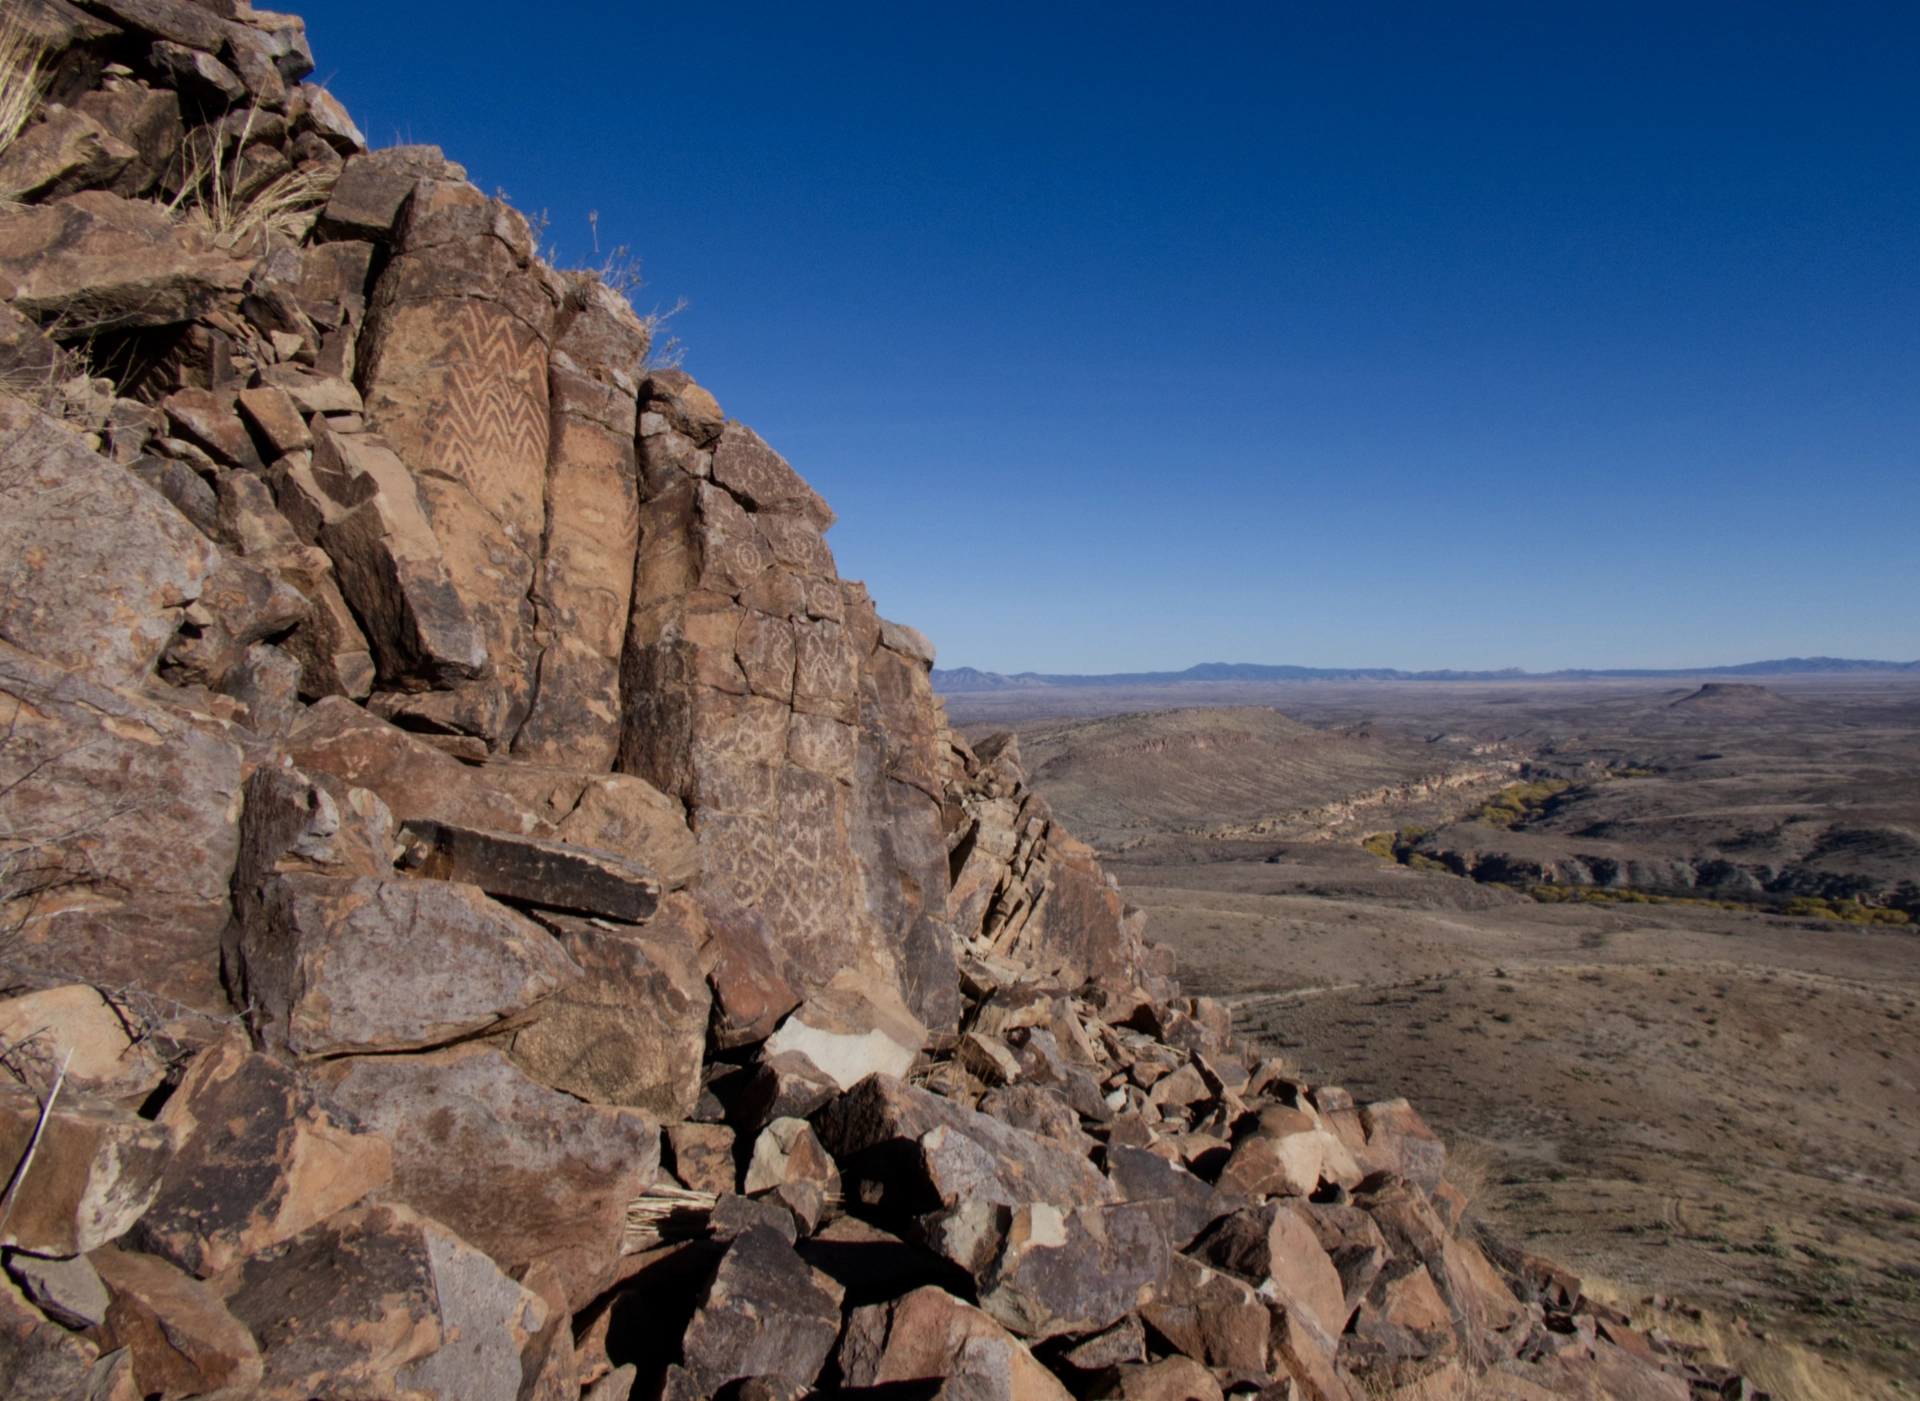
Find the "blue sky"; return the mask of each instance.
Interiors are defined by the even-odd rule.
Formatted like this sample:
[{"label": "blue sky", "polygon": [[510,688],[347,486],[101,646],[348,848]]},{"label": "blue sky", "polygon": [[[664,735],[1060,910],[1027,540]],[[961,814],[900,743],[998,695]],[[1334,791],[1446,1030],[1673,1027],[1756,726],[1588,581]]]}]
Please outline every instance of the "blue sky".
[{"label": "blue sky", "polygon": [[571,4],[549,11],[470,0],[305,0],[319,72],[373,140],[439,143],[482,186],[550,219],[545,237],[564,265],[595,263],[587,213],[597,210],[600,250],[627,244],[643,259],[642,309],[683,299],[684,367],[786,455],[842,516],[830,538],[845,576],[866,578],[884,613],[928,631],[947,666],[1086,672],[1182,667],[1202,661],[1462,668],[1719,664],[1790,655],[1920,658],[1920,9],[1910,4],[1336,4]]}]

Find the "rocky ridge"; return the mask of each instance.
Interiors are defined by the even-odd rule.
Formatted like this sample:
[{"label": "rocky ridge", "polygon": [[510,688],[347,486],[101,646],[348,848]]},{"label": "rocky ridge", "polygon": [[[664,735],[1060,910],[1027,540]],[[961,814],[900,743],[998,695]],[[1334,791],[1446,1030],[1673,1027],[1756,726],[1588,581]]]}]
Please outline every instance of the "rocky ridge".
[{"label": "rocky ridge", "polygon": [[0,1058],[0,1374],[11,1397],[786,1398],[839,1391],[977,1398],[1438,1395],[1690,1397],[1751,1392],[1583,1295],[1576,1278],[1485,1236],[1444,1174],[1445,1150],[1403,1100],[1362,1106],[1237,1042],[1221,1005],[1180,995],[1169,953],[1027,782],[1012,735],[962,740],[930,689],[933,647],[838,575],[824,535],[834,515],[784,460],[683,372],[649,364],[649,325],[593,275],[548,267],[525,219],[429,146],[373,151],[312,71],[302,22],[231,0],[19,0],[8,9],[38,100],[0,162],[0,876],[5,938]]}]

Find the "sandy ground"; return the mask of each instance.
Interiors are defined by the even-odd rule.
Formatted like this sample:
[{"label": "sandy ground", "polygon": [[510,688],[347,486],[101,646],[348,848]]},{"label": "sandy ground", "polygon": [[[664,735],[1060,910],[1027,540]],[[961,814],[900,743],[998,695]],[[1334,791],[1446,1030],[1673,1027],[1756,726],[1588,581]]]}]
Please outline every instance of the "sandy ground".
[{"label": "sandy ground", "polygon": [[1149,910],[1151,935],[1178,948],[1188,989],[1229,999],[1246,1031],[1265,1038],[1312,1078],[1343,1084],[1368,1099],[1406,1095],[1450,1143],[1480,1208],[1505,1233],[1641,1298],[1658,1291],[1768,1338],[1805,1344],[1858,1377],[1868,1371],[1920,1381],[1920,933],[1667,905],[1563,906],[1322,849],[1307,860],[1111,864],[1130,900]]}]

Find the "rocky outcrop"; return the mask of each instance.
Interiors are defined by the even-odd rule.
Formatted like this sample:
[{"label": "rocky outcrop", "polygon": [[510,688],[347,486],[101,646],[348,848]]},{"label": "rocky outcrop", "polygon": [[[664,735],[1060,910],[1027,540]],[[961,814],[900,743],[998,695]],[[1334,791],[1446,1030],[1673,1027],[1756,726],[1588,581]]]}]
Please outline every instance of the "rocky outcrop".
[{"label": "rocky outcrop", "polygon": [[682,371],[649,363],[649,325],[596,276],[543,263],[527,221],[430,146],[373,151],[312,71],[300,21],[225,0],[25,0],[47,99],[0,160],[0,818],[0,1363],[12,1395],[57,1397],[782,1398],[842,1388],[974,1398],[1303,1396],[1338,1401],[1498,1372],[1516,1395],[1658,1394],[1705,1379],[1549,1268],[1474,1232],[1438,1142],[1404,1101],[1361,1106],[1236,1042],[1224,1007],[1186,996],[1114,882],[1028,785],[1012,735],[963,741],[931,691],[932,645],[836,572],[828,507],[779,454]]}]

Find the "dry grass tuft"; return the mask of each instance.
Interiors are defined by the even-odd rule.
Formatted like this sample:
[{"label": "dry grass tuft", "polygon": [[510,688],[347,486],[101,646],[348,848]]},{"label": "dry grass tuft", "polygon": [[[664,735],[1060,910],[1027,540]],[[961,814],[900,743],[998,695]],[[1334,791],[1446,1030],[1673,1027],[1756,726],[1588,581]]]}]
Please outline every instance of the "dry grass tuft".
[{"label": "dry grass tuft", "polygon": [[1480,1140],[1462,1135],[1448,1140],[1444,1174],[1445,1180],[1463,1195],[1471,1206],[1484,1201],[1498,1166],[1498,1155],[1490,1146]]},{"label": "dry grass tuft", "polygon": [[[243,183],[238,160],[229,158],[225,133],[216,129],[204,150],[194,151],[179,193],[169,207],[176,217],[200,217],[219,241],[235,242],[251,234],[276,235],[297,243],[304,238],[332,190],[338,171],[321,169],[289,171],[253,189]],[[252,118],[231,145],[235,157],[245,149],[252,125]]]},{"label": "dry grass tuft", "polygon": [[26,27],[17,10],[10,8],[0,15],[0,154],[4,153],[18,138],[38,108],[44,92],[45,78],[39,67],[44,54],[42,44]]}]

